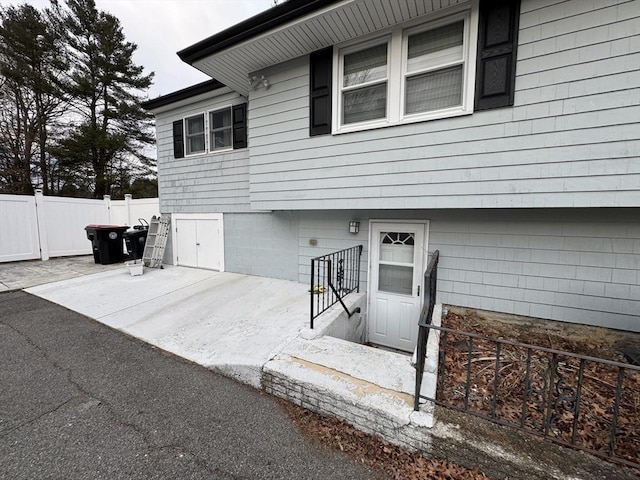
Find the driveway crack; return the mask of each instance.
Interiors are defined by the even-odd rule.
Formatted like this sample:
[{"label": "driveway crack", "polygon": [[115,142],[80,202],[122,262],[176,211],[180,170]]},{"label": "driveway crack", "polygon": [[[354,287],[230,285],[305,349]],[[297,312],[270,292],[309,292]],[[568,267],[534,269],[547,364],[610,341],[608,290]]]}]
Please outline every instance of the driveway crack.
[{"label": "driveway crack", "polygon": [[23,427],[31,424],[46,416],[56,412],[77,397],[73,396],[53,408],[46,411],[26,421],[14,426],[0,431],[0,437],[3,437],[12,432]]},{"label": "driveway crack", "polygon": [[85,386],[73,379],[73,370],[62,366],[50,356],[48,350],[35,342],[29,335],[13,325],[0,321],[0,325],[8,328],[24,339],[26,343],[36,350],[51,366],[65,375],[67,382],[73,386],[80,395],[74,395],[63,402],[34,417],[19,424],[0,431],[0,438],[20,428],[33,423],[46,416],[54,413],[82,395],[96,402],[96,404],[105,408],[108,415],[115,424],[135,432],[144,444],[149,452],[168,450],[175,450],[190,456],[197,465],[208,472],[214,477],[222,476],[231,480],[241,480],[245,478],[216,467],[211,466],[203,459],[184,445],[176,444],[163,444],[155,442],[152,438],[152,432],[139,425],[126,420],[115,405],[90,390]]}]

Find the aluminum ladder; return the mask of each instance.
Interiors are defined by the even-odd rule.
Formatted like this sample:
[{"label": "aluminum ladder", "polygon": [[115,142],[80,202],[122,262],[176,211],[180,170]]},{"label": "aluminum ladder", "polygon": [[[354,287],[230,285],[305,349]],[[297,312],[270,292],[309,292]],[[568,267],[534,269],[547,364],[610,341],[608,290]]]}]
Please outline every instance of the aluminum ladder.
[{"label": "aluminum ladder", "polygon": [[152,268],[162,268],[163,258],[169,231],[170,217],[166,216],[161,216],[159,217],[153,216],[150,223],[143,254],[143,262],[144,266]]}]

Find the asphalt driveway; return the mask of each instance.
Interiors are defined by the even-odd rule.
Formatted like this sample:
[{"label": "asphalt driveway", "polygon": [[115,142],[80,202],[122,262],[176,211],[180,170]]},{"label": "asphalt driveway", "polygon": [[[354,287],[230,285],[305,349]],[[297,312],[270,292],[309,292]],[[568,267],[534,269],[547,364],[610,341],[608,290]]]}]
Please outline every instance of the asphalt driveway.
[{"label": "asphalt driveway", "polygon": [[128,479],[169,478],[192,479],[369,479],[377,475],[350,459],[302,438],[275,400],[258,391],[171,355],[60,306],[23,292],[0,293],[0,478]]}]

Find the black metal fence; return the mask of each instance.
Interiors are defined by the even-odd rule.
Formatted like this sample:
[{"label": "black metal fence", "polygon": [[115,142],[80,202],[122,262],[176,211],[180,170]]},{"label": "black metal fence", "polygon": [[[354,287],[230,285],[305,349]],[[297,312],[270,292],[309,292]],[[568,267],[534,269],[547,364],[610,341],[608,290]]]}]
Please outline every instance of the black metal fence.
[{"label": "black metal fence", "polygon": [[359,291],[360,275],[360,263],[363,245],[353,247],[311,259],[310,295],[311,299],[310,320],[310,327],[314,329],[314,319],[339,301],[350,316],[354,313],[349,312],[342,300],[344,296],[354,291]]},{"label": "black metal fence", "polygon": [[537,435],[565,446],[576,448],[630,467],[640,468],[640,367],[622,363],[526,344],[425,324],[425,329],[440,331],[439,368],[436,399],[421,397],[443,406]]},{"label": "black metal fence", "polygon": [[439,259],[439,250],[435,250],[430,260],[424,275],[424,291],[423,306],[418,324],[419,328],[416,355],[416,371],[414,401],[414,410],[419,411],[420,395],[423,377],[429,331],[429,327],[436,302],[437,278],[437,270]]}]

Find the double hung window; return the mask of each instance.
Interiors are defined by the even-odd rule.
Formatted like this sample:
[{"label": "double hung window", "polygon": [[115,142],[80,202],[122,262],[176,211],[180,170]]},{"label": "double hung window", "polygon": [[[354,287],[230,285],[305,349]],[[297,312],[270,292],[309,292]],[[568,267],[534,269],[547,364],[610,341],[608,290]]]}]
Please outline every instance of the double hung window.
[{"label": "double hung window", "polygon": [[463,95],[464,55],[464,21],[459,21],[451,24],[414,33],[407,32],[405,39],[407,50],[404,75],[404,111],[405,115],[439,110],[462,105]]},{"label": "double hung window", "polygon": [[210,141],[210,151],[214,151],[228,149],[232,148],[232,116],[231,107],[215,111],[209,113],[209,123],[210,133],[209,137]]},{"label": "double hung window", "polygon": [[516,81],[516,64],[520,11],[520,0],[470,0],[429,14],[427,18],[418,18],[343,44],[314,52],[310,55],[309,136],[336,134],[468,114],[477,111],[514,106]]},{"label": "double hung window", "polygon": [[[209,151],[215,151],[229,149],[233,148],[232,121],[232,111],[230,107],[219,110],[209,112],[208,116],[209,138]],[[185,118],[186,155],[190,155],[200,153],[204,153],[206,149],[205,122],[205,114]]]},{"label": "double hung window", "polygon": [[342,100],[343,110],[342,123],[349,124],[378,119],[386,117],[387,108],[388,62],[388,45],[386,42],[349,53],[345,53],[343,59]]},{"label": "double hung window", "polygon": [[246,103],[239,103],[234,105],[187,117],[173,122],[173,149],[175,158],[182,158],[186,156],[202,154],[209,152],[214,153],[235,149],[247,148],[247,130]]},{"label": "double hung window", "polygon": [[334,99],[334,133],[358,130],[471,113],[473,100],[473,80],[469,72],[473,67],[470,63],[471,11],[467,10],[447,17],[417,25],[395,27],[382,37],[336,49],[336,71]]},{"label": "double hung window", "polygon": [[185,119],[185,132],[186,154],[188,155],[206,152],[205,151],[206,147],[205,136],[205,123],[204,114],[193,116]]}]

